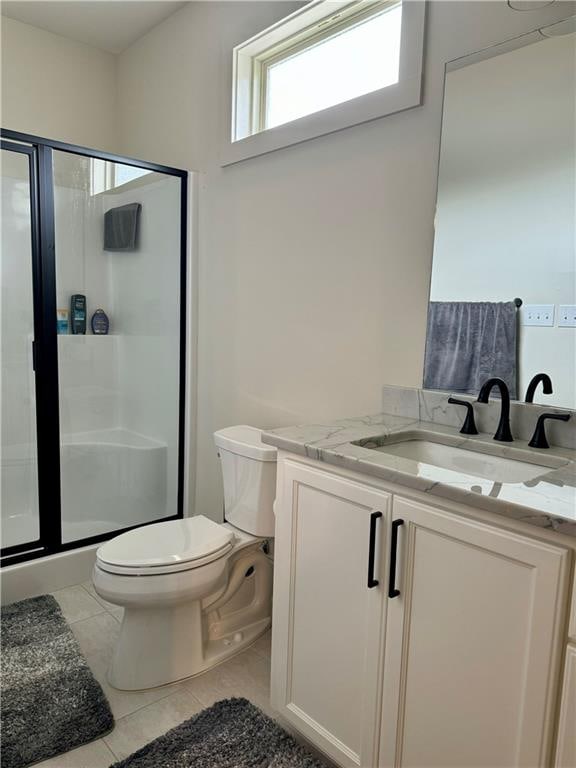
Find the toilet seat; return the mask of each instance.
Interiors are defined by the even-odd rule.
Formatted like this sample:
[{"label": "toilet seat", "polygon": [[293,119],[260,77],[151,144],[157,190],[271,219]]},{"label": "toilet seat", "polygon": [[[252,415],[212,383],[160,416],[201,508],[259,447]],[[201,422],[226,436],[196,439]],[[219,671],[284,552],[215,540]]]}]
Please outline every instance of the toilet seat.
[{"label": "toilet seat", "polygon": [[156,523],[129,531],[103,544],[97,551],[97,567],[110,573],[131,576],[147,576],[165,574],[195,569],[227,555],[233,547],[235,537],[232,530],[203,516],[199,515],[194,517],[160,523]]}]

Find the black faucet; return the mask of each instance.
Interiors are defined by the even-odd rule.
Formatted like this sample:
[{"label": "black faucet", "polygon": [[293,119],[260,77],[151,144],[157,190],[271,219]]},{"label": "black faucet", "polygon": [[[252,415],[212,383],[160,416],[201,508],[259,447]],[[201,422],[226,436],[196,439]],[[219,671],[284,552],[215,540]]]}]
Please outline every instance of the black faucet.
[{"label": "black faucet", "polygon": [[546,436],[545,427],[545,422],[547,419],[551,419],[563,421],[568,421],[572,415],[565,413],[544,413],[539,416],[533,436],[528,445],[535,448],[546,449],[550,447]]},{"label": "black faucet", "polygon": [[448,403],[466,407],[467,411],[466,417],[462,427],[459,433],[471,435],[477,435],[478,431],[475,423],[474,412],[472,403],[449,396]]},{"label": "black faucet", "polygon": [[535,391],[539,383],[543,383],[543,393],[548,395],[553,393],[552,383],[548,374],[542,373],[537,373],[531,380],[526,391],[525,400],[526,403],[533,403]]},{"label": "black faucet", "polygon": [[512,442],[513,438],[510,427],[510,397],[509,390],[505,382],[499,378],[489,378],[482,386],[476,401],[484,404],[488,403],[489,396],[492,390],[495,386],[499,388],[501,397],[501,412],[498,427],[493,439],[498,441],[507,442]]}]

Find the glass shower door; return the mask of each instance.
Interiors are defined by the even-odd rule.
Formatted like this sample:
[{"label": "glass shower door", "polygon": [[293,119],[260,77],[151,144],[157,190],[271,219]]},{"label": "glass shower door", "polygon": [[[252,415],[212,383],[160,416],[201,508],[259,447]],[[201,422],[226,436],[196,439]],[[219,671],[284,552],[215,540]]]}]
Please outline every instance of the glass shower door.
[{"label": "glass shower door", "polygon": [[1,374],[1,544],[3,552],[10,553],[32,549],[40,543],[40,525],[38,495],[38,466],[36,432],[36,395],[33,352],[33,342],[35,338],[33,244],[33,195],[34,149],[2,141],[1,160],[2,220],[0,270],[1,314],[0,318],[2,359]]},{"label": "glass shower door", "polygon": [[181,177],[72,152],[52,150],[53,165],[58,345],[62,544],[100,537],[134,526],[178,516],[181,505],[182,354],[181,299],[185,289],[182,283],[181,214]]},{"label": "glass shower door", "polygon": [[186,341],[186,243],[187,171],[129,159],[3,129],[1,147],[0,349],[2,354],[0,445],[0,566],[7,565],[104,541],[119,532],[148,523],[182,517],[184,508],[184,420]]}]

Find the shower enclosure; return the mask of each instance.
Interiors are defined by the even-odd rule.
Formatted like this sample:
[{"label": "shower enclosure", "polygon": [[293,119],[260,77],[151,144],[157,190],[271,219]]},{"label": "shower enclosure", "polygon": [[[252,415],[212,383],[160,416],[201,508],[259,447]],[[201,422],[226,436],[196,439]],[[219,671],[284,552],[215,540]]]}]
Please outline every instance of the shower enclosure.
[{"label": "shower enclosure", "polygon": [[187,172],[4,130],[1,145],[2,222],[1,237],[1,557],[3,566],[91,544],[138,525],[183,517]]}]

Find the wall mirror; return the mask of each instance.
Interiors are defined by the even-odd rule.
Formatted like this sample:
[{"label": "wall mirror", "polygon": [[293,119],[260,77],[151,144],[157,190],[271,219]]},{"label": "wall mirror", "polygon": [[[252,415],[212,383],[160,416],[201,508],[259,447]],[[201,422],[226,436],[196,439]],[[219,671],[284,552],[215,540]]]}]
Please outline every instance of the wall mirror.
[{"label": "wall mirror", "polygon": [[446,72],[434,246],[423,388],[477,394],[482,382],[493,375],[505,379],[514,399],[524,400],[531,377],[542,371],[551,377],[554,392],[546,395],[538,385],[533,402],[576,409],[576,102],[576,36],[573,18],[447,65]]}]

